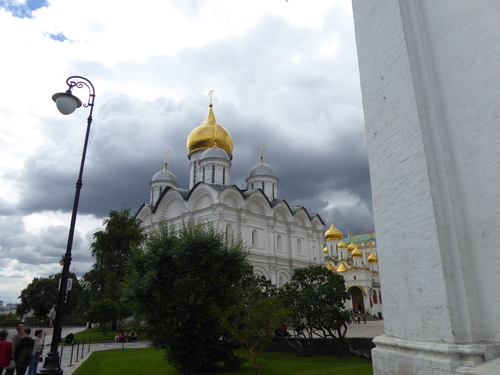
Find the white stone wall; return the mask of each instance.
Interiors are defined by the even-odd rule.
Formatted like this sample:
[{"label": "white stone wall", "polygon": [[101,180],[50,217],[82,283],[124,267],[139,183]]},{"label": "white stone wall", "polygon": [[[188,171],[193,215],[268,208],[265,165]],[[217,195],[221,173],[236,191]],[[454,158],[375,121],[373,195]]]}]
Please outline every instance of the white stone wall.
[{"label": "white stone wall", "polygon": [[[500,7],[498,1],[446,1],[424,0],[407,1],[391,0],[375,1],[353,0],[353,5],[371,174],[375,224],[379,254],[386,334],[413,341],[443,341],[449,343],[483,343],[500,344],[500,299],[496,291],[500,286],[499,259],[497,245],[500,241],[500,159],[499,154],[500,120],[500,34],[498,30]],[[462,366],[464,357],[450,355],[442,371],[433,373],[449,373]],[[403,361],[397,371],[413,374],[420,365]],[[414,351],[420,353],[432,353],[425,347]],[[384,367],[385,371],[375,373],[398,373]],[[393,357],[393,368],[398,366]]]}]

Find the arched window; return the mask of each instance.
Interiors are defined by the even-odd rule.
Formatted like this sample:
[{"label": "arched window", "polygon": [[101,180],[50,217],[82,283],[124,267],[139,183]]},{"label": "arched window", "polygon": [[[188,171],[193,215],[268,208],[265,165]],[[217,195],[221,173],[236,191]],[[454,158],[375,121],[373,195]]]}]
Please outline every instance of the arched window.
[{"label": "arched window", "polygon": [[382,300],[381,291],[379,291],[379,296],[380,304],[382,304]]},{"label": "arched window", "polygon": [[285,283],[285,279],[283,275],[280,275],[279,278],[278,283],[278,287],[282,287]]},{"label": "arched window", "polygon": [[282,249],[282,237],[283,236],[279,235],[277,237],[277,250],[281,251]]},{"label": "arched window", "polygon": [[205,180],[205,167],[203,167],[202,180],[203,182],[207,182]]},{"label": "arched window", "polygon": [[215,165],[213,165],[212,168],[212,184],[215,183]]},{"label": "arched window", "polygon": [[232,236],[233,234],[232,226],[231,224],[227,224],[226,227],[226,237],[228,238]]},{"label": "arched window", "polygon": [[376,305],[378,303],[377,296],[377,292],[375,291],[373,291],[373,300]]},{"label": "arched window", "polygon": [[301,239],[298,239],[297,242],[297,252],[298,254],[302,254],[302,248]]},{"label": "arched window", "polygon": [[258,244],[258,234],[257,230],[254,229],[252,232],[252,244],[253,246],[257,246]]},{"label": "arched window", "polygon": [[223,173],[222,177],[223,177],[222,185],[225,185],[225,181],[226,169],[227,168],[223,167]]},{"label": "arched window", "polygon": [[265,190],[265,186],[263,181],[262,183],[262,190],[264,193]]}]

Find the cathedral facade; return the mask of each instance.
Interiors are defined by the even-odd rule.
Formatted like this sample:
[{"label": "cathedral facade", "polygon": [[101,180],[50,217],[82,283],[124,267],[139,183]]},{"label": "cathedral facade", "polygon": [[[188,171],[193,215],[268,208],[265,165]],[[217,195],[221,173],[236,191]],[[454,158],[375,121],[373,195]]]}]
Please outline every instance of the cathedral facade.
[{"label": "cathedral facade", "polygon": [[303,207],[291,206],[284,200],[278,198],[278,178],[273,168],[264,163],[262,151],[260,157],[260,163],[251,169],[246,180],[247,186],[243,189],[230,184],[232,161],[233,142],[230,133],[217,122],[210,102],[208,114],[204,122],[193,130],[187,140],[187,156],[190,162],[190,174],[189,189],[179,188],[175,175],[167,169],[167,162],[163,170],[156,173],[150,183],[150,202],[141,207],[136,216],[141,222],[146,231],[151,231],[163,223],[179,228],[184,224],[190,223],[211,222],[227,235],[240,237],[249,250],[249,259],[254,268],[255,274],[264,276],[280,287],[290,280],[294,269],[312,265],[323,265],[324,222],[319,215],[312,215]]}]

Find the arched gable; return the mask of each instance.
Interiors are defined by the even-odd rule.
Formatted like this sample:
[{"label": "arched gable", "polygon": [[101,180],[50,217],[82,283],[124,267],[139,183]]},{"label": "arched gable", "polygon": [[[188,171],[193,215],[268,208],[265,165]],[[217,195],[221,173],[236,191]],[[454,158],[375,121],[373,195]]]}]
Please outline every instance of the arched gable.
[{"label": "arched gable", "polygon": [[177,217],[181,215],[185,212],[186,208],[185,201],[179,193],[173,189],[171,189],[163,196],[155,208],[157,221],[159,222],[171,219]]},{"label": "arched gable", "polygon": [[231,186],[223,191],[220,195],[220,203],[227,205],[228,207],[235,208],[239,208],[243,206],[245,202],[245,199],[241,192],[237,187],[233,186]]},{"label": "arched gable", "polygon": [[324,223],[319,215],[316,214],[311,221],[311,225],[317,230],[324,230]]},{"label": "arched gable", "polygon": [[201,183],[196,185],[190,193],[188,199],[187,205],[190,212],[197,211],[208,207],[214,204],[217,200],[218,192],[206,184]]},{"label": "arched gable", "polygon": [[253,213],[264,216],[270,216],[272,211],[269,202],[268,198],[263,194],[261,190],[256,190],[255,193],[250,196],[247,200],[244,206],[245,209]]},{"label": "arched gable", "polygon": [[293,220],[293,215],[289,207],[286,203],[286,202],[281,201],[278,205],[274,207],[273,212],[273,216],[278,220],[286,221],[288,222]]},{"label": "arched gable", "polygon": [[143,204],[136,214],[135,217],[135,218],[139,220],[143,223],[145,224],[149,224],[148,218],[151,218],[152,214],[152,211],[150,206],[145,204]]},{"label": "arched gable", "polygon": [[311,226],[311,222],[309,216],[307,212],[304,208],[301,208],[294,216],[293,222],[298,225],[304,226],[305,227],[309,227]]}]

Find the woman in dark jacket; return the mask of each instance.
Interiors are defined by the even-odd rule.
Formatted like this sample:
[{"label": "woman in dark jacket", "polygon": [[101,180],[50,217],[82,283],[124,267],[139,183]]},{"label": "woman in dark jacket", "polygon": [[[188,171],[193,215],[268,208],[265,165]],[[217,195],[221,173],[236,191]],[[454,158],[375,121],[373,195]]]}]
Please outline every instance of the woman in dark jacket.
[{"label": "woman in dark jacket", "polygon": [[[16,366],[16,375],[24,375],[30,363],[34,344],[34,340],[29,336],[31,332],[31,328],[25,328],[24,331],[23,338],[20,339],[16,347],[14,354]],[[30,350],[31,355],[26,359],[24,353],[26,348]]]}]

